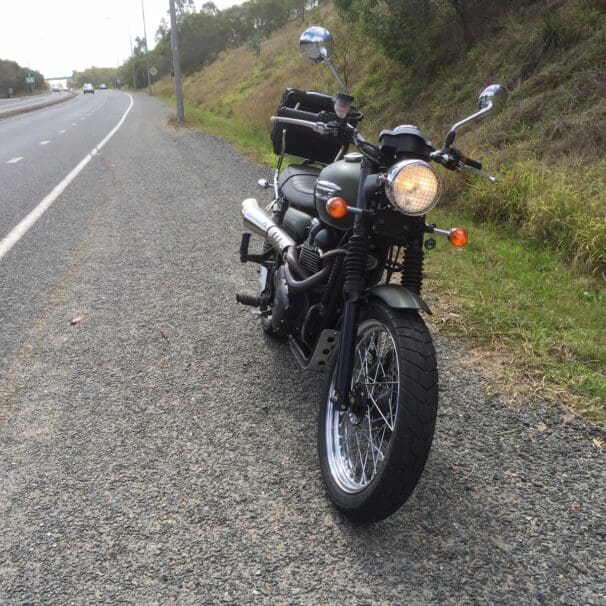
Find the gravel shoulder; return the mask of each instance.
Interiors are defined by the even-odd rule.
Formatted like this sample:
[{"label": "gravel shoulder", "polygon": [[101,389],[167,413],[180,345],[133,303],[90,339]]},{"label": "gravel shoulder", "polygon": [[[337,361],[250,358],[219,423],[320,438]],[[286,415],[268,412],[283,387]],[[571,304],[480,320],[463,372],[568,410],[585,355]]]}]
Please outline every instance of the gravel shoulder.
[{"label": "gravel shoulder", "polygon": [[[240,200],[257,194],[255,183],[265,172],[216,138],[167,126],[167,108],[140,94],[128,121],[49,212],[69,214],[73,204],[88,205],[87,221],[43,310],[32,320],[23,346],[0,380],[0,603],[275,604],[606,604],[606,493],[605,454],[592,441],[606,436],[557,408],[530,401],[508,406],[486,388],[485,379],[468,366],[458,344],[438,340],[441,395],[436,439],[425,473],[411,500],[391,519],[368,528],[350,525],[332,508],[324,494],[315,450],[317,409],[322,376],[301,372],[285,346],[266,341],[249,309],[236,305],[234,293],[254,287],[255,268],[239,264]],[[0,327],[10,321],[10,311],[2,313]]]}]

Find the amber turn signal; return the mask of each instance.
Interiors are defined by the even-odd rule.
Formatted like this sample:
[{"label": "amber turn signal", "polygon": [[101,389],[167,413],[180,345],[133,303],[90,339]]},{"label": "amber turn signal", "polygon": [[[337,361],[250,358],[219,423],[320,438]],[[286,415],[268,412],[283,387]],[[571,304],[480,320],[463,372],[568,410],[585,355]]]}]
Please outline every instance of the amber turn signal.
[{"label": "amber turn signal", "polygon": [[346,216],[348,210],[348,206],[346,201],[342,198],[334,197],[329,199],[326,203],[326,211],[331,217],[336,219],[340,219]]},{"label": "amber turn signal", "polygon": [[454,246],[458,248],[464,247],[468,241],[468,234],[466,230],[462,228],[454,228],[450,230],[448,237],[449,242]]}]

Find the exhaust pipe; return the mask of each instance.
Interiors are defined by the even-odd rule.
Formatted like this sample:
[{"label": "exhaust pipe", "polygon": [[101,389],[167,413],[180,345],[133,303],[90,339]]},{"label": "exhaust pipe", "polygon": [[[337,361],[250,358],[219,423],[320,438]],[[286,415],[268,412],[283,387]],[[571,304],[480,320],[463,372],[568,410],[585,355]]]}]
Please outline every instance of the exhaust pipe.
[{"label": "exhaust pipe", "polygon": [[282,256],[287,248],[296,246],[294,239],[284,230],[277,225],[258,205],[257,201],[253,197],[242,201],[242,214],[244,227],[248,230],[262,237]]}]

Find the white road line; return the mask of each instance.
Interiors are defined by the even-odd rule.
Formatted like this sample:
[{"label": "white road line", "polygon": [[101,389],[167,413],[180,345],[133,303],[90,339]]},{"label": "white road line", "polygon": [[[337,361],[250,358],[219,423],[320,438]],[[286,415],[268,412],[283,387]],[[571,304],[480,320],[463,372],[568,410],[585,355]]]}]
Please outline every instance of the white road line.
[{"label": "white road line", "polygon": [[62,134],[66,133],[66,130],[64,129],[59,131],[58,130],[58,134]]},{"label": "white road line", "polygon": [[40,145],[46,145],[50,143],[50,140],[44,140],[46,141],[42,141],[41,140]]},{"label": "white road line", "polygon": [[72,123],[72,126],[77,126],[77,123]]},{"label": "white road line", "polygon": [[81,120],[85,120],[85,117],[81,117]]},{"label": "white road line", "polygon": [[22,157],[15,157],[6,162],[6,164],[17,163],[25,158]]},{"label": "white road line", "polygon": [[104,146],[118,130],[121,127],[132,107],[134,102],[132,96],[127,93],[130,99],[130,103],[126,111],[116,125],[95,148],[93,148],[67,176],[57,185],[53,189],[23,220],[12,229],[4,239],[0,240],[0,259],[2,259],[20,239],[36,222],[68,186],[79,174],[90,161]]}]

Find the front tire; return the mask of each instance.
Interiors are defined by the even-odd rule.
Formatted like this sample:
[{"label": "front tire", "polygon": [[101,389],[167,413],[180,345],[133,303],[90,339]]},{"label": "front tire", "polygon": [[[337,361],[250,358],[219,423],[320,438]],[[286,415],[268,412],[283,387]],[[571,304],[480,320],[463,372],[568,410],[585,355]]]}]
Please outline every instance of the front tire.
[{"label": "front tire", "polygon": [[338,509],[351,518],[360,522],[372,522],[384,519],[396,511],[411,495],[423,471],[432,443],[436,420],[438,399],[438,379],[435,353],[429,331],[417,312],[409,310],[394,310],[377,301],[364,307],[359,322],[352,379],[352,391],[356,402],[346,411],[340,411],[333,403],[336,355],[328,372],[324,396],[320,407],[318,447],[322,473],[329,496]]}]

